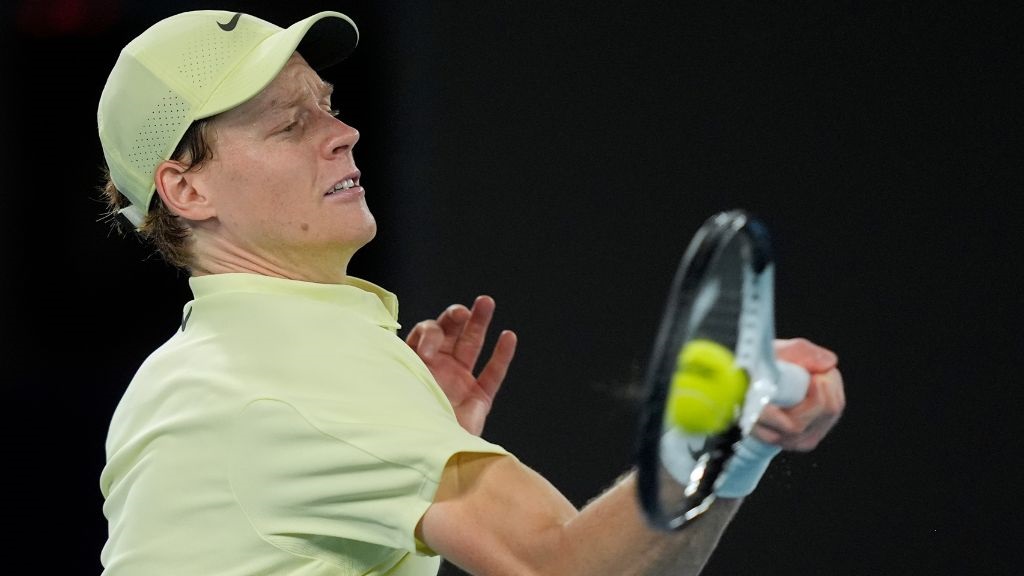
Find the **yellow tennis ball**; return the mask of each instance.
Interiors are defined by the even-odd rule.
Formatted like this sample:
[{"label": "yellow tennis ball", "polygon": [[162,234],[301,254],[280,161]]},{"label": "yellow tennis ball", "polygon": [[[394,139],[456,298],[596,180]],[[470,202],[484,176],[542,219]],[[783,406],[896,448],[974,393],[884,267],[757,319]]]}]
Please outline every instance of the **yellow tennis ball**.
[{"label": "yellow tennis ball", "polygon": [[724,346],[710,340],[694,340],[687,343],[680,352],[670,386],[669,399],[667,405],[667,418],[670,423],[691,434],[715,434],[725,431],[736,418],[747,391],[748,379],[746,372],[736,365],[733,353]]}]

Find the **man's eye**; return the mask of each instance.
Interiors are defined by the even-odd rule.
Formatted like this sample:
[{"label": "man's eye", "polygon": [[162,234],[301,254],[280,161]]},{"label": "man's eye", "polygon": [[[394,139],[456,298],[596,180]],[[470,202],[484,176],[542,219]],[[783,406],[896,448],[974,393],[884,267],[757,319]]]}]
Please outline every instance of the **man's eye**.
[{"label": "man's eye", "polygon": [[328,108],[328,113],[333,117],[337,118],[340,114],[340,110],[336,108]]},{"label": "man's eye", "polygon": [[291,123],[284,127],[281,131],[282,132],[290,132],[294,130],[294,128],[299,124],[296,122],[291,122]]}]

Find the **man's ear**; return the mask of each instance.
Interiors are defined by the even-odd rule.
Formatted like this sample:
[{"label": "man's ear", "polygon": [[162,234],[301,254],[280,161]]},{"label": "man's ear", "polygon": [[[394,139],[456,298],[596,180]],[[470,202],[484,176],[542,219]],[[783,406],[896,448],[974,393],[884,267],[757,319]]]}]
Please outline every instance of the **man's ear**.
[{"label": "man's ear", "polygon": [[156,190],[164,204],[173,213],[190,221],[202,221],[216,216],[216,212],[209,197],[196,187],[193,177],[195,172],[189,172],[189,166],[174,160],[163,161],[156,169],[155,174]]}]

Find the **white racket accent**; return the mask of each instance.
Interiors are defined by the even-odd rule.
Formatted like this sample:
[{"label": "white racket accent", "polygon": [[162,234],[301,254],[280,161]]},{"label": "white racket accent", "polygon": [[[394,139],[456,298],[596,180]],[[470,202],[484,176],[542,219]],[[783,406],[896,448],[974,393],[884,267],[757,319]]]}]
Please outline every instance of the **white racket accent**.
[{"label": "white racket accent", "polygon": [[749,269],[744,272],[744,300],[739,329],[740,338],[737,343],[736,363],[746,370],[750,380],[739,423],[744,436],[749,435],[761,412],[768,403],[786,407],[797,404],[805,398],[809,379],[807,372],[800,366],[776,359],[774,351],[774,266],[770,264],[758,274]]},{"label": "white racket accent", "polygon": [[[662,464],[669,475],[682,486],[689,486],[694,480],[698,480],[702,471],[698,467],[698,460],[694,459],[694,454],[699,452],[704,446],[707,436],[687,434],[677,427],[673,426],[668,428],[662,437],[659,451]],[[693,478],[696,471],[697,477]]]},{"label": "white racket accent", "polygon": [[781,407],[791,407],[805,400],[810,381],[810,375],[804,368],[798,365],[784,361],[777,361],[776,364],[779,374],[775,392],[772,396],[770,402]]}]

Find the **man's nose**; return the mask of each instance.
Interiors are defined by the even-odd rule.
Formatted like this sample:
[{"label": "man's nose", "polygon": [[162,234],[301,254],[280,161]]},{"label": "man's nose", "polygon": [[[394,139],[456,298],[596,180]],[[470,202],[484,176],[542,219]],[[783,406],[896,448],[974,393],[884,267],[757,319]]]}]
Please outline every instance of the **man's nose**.
[{"label": "man's nose", "polygon": [[344,153],[351,150],[359,140],[360,134],[358,130],[338,119],[332,119],[331,126],[331,133],[325,145],[325,153],[329,156],[333,156]]}]

